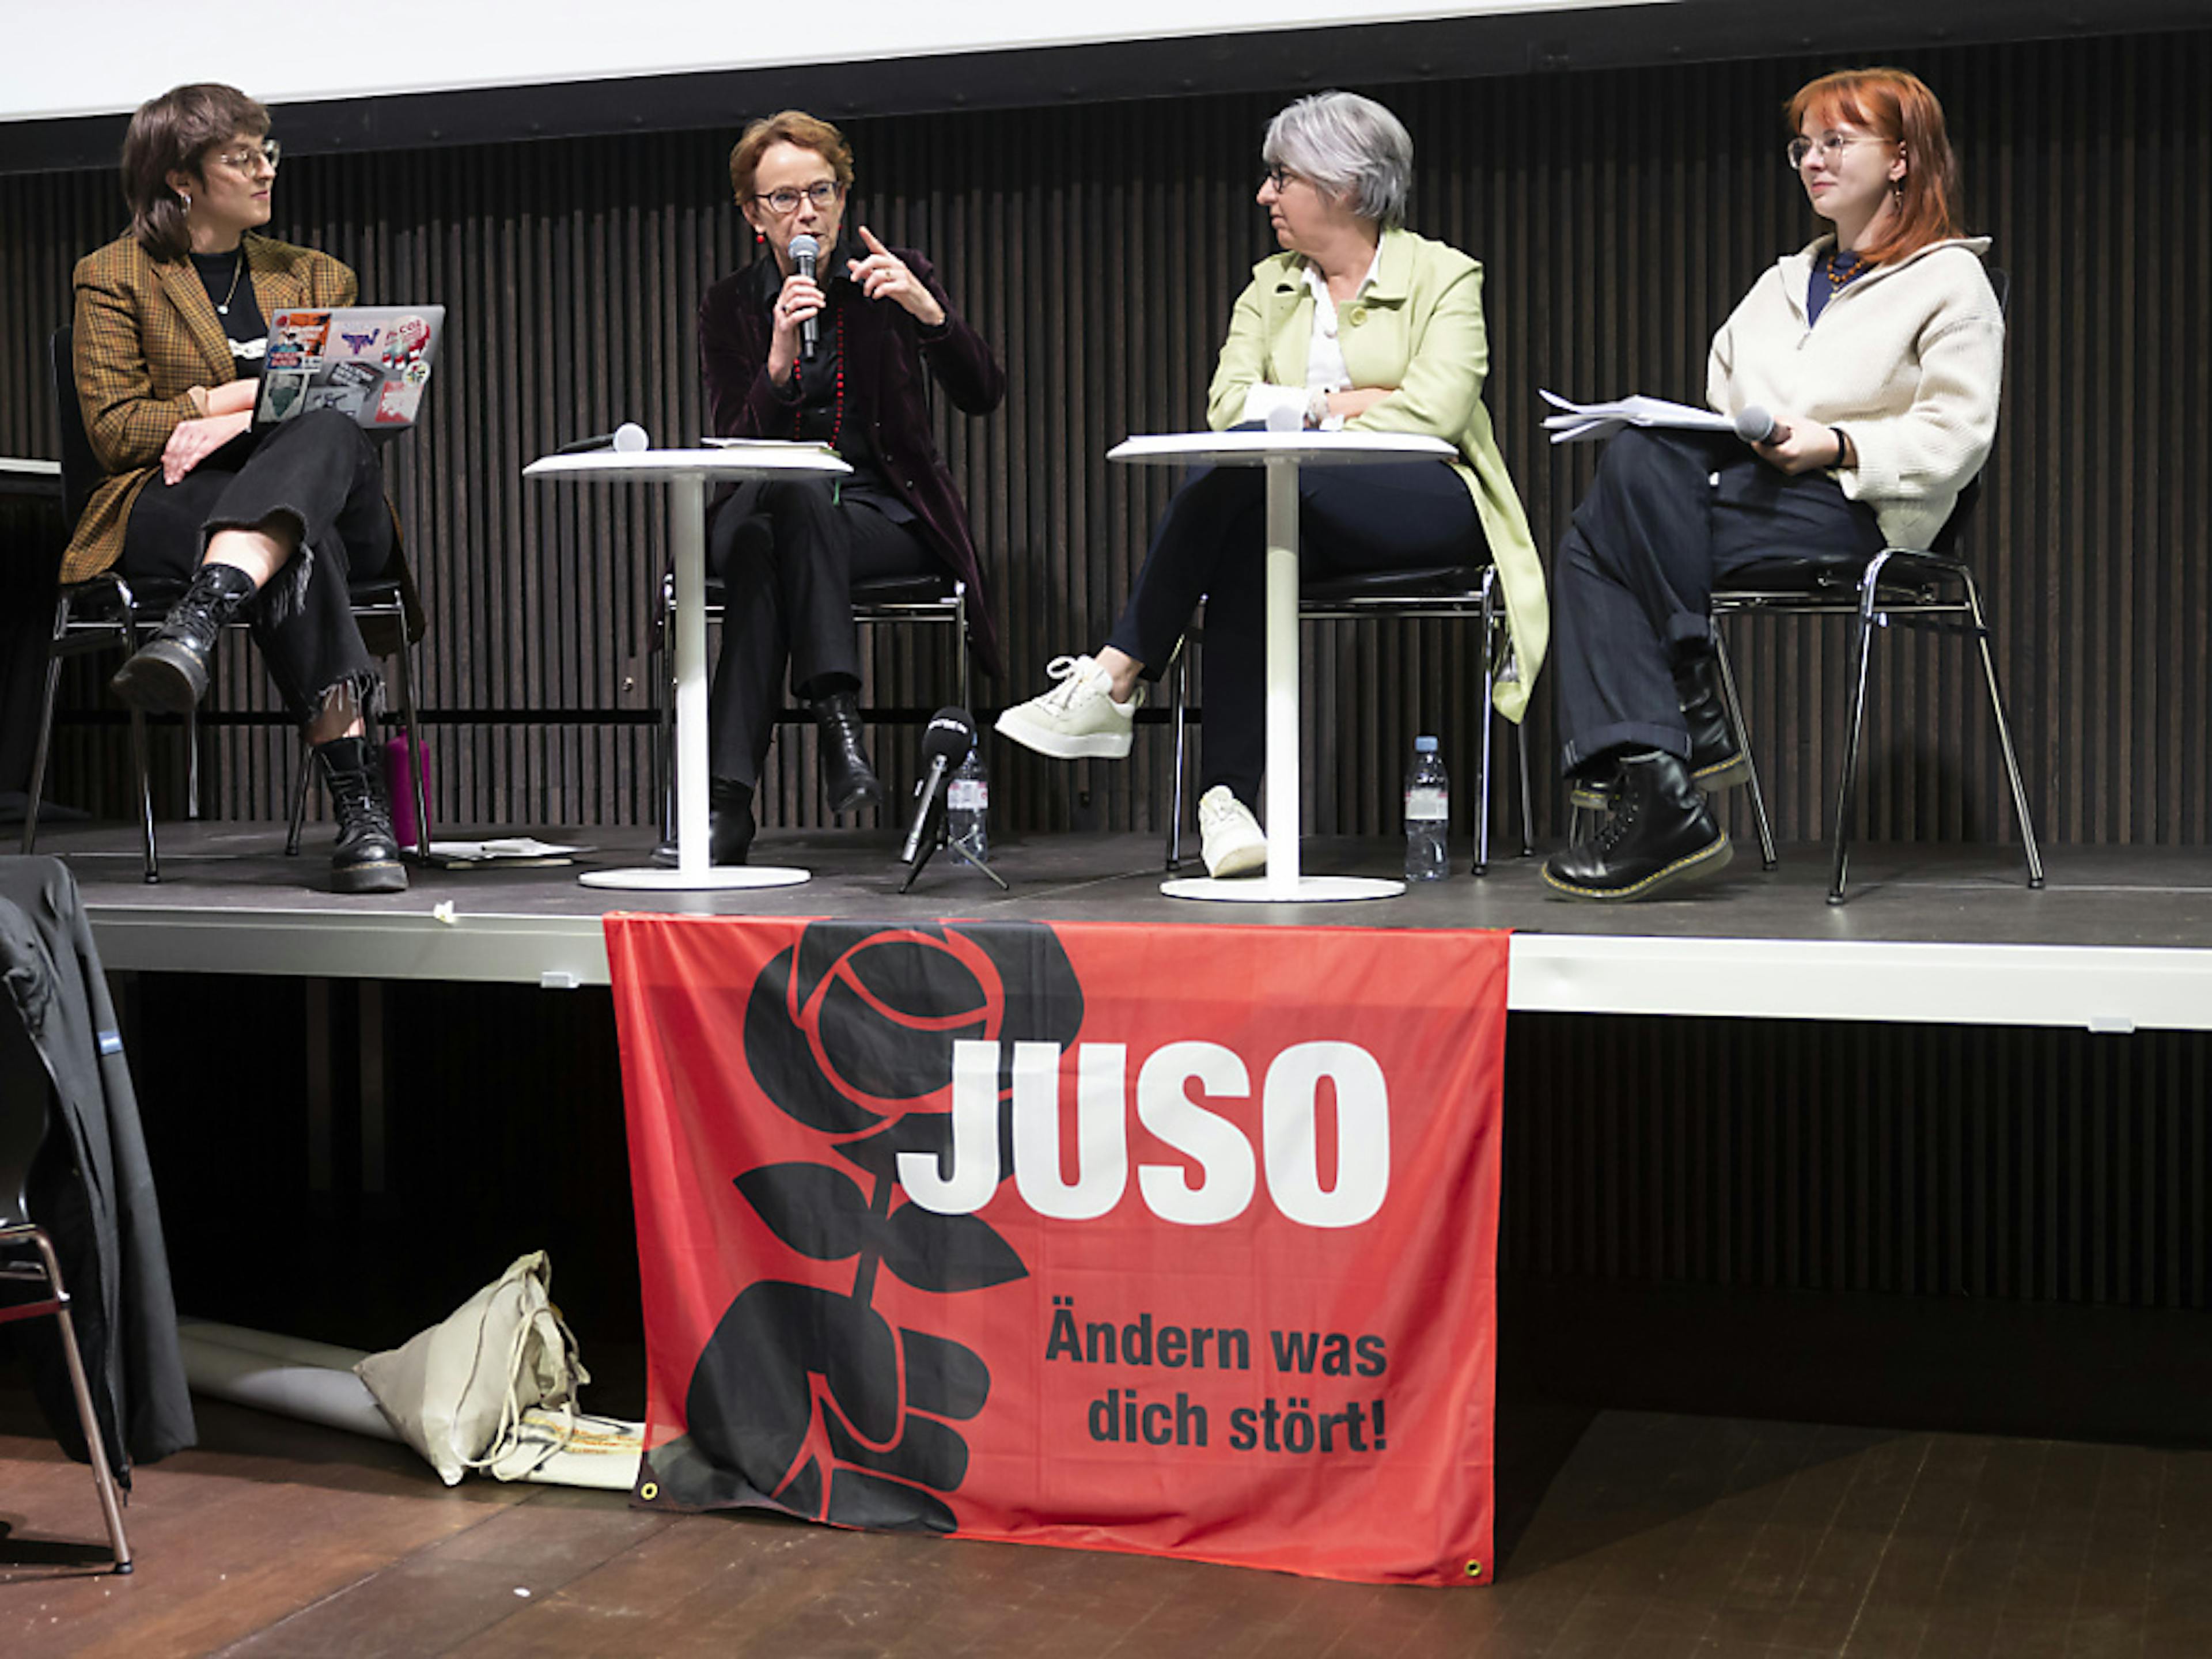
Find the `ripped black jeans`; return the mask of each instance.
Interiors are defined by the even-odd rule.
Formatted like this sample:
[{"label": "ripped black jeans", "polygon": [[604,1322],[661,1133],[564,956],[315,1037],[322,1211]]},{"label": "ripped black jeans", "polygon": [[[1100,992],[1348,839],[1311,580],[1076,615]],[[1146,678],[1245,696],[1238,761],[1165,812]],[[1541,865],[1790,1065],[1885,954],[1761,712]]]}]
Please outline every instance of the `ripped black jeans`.
[{"label": "ripped black jeans", "polygon": [[332,695],[350,696],[364,714],[374,711],[382,679],[349,609],[349,583],[380,575],[392,560],[396,538],[376,447],[351,419],[333,410],[316,410],[261,433],[250,432],[213,454],[172,487],[157,473],[143,487],[131,508],[118,572],[126,579],[189,581],[199,566],[210,537],[219,529],[259,527],[273,516],[289,515],[302,530],[300,549],[256,596],[246,617],[288,711],[303,726],[315,719]]}]

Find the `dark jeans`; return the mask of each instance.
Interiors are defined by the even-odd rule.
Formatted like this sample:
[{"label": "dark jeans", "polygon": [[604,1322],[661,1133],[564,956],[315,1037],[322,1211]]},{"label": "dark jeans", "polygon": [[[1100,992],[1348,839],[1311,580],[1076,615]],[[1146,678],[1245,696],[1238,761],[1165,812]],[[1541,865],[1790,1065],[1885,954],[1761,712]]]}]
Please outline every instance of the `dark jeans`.
[{"label": "dark jeans", "polygon": [[1607,443],[1596,477],[1561,540],[1552,582],[1553,648],[1548,665],[1561,721],[1563,768],[1571,774],[1618,751],[1660,750],[1686,758],[1690,744],[1672,673],[1677,664],[1710,649],[1710,599],[1716,580],[1758,559],[1793,553],[1878,553],[1885,542],[1871,509],[1846,497],[1826,473],[1786,476],[1729,437],[1630,428]]},{"label": "dark jeans", "polygon": [[[1196,471],[1171,501],[1155,527],[1150,549],[1127,606],[1105,641],[1144,665],[1144,677],[1157,681],[1202,596],[1207,604],[1202,690],[1205,721],[1201,787],[1226,785],[1241,802],[1257,805],[1265,757],[1265,468],[1239,466]],[[1449,464],[1425,460],[1372,465],[1302,467],[1299,473],[1301,577],[1479,563],[1487,553],[1468,488]]]},{"label": "dark jeans", "polygon": [[770,478],[749,481],[718,507],[708,532],[708,569],[723,582],[725,613],[709,703],[710,772],[716,778],[757,787],[773,733],[786,662],[793,690],[801,696],[819,696],[860,684],[859,653],[850,594],[855,580],[936,573],[944,568],[911,526],[896,522],[864,501],[839,500],[826,480]]},{"label": "dark jeans", "polygon": [[304,725],[313,719],[333,688],[349,687],[366,708],[372,706],[381,681],[350,611],[348,584],[380,574],[392,557],[396,538],[376,449],[362,428],[337,411],[318,410],[258,435],[249,434],[206,459],[172,487],[156,472],[132,504],[118,568],[125,576],[188,581],[200,565],[209,538],[219,529],[264,527],[274,519],[299,532],[299,550],[256,596],[246,615],[269,671],[290,714]]}]

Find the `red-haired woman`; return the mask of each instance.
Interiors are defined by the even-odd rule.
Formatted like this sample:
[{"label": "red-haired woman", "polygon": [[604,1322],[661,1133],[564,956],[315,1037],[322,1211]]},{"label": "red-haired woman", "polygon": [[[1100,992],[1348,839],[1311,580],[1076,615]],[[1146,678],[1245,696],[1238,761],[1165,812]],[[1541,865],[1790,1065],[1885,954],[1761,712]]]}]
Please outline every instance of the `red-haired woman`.
[{"label": "red-haired woman", "polygon": [[1887,68],[1828,75],[1802,88],[1790,102],[1788,158],[1816,213],[1833,228],[1765,272],[1713,338],[1707,400],[1723,414],[1764,408],[1777,422],[1771,440],[1747,447],[1732,438],[1630,429],[1613,440],[1561,544],[1554,572],[1555,658],[1564,766],[1573,786],[1604,797],[1607,810],[1584,837],[1547,862],[1543,878],[1556,894],[1585,900],[1632,900],[1721,870],[1731,849],[1704,796],[1749,775],[1723,718],[1708,626],[1709,594],[1717,578],[1759,556],[1795,552],[1845,554],[1928,545],[1989,453],[1997,418],[2003,344],[2002,314],[1982,264],[1988,240],[1960,234],[1958,171],[1937,100],[1916,76]]}]

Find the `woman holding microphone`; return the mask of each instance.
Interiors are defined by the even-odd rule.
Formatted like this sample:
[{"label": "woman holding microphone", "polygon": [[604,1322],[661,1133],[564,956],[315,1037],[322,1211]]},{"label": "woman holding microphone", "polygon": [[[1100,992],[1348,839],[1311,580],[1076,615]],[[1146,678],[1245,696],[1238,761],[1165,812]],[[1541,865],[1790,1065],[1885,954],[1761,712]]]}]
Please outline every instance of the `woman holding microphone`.
[{"label": "woman holding microphone", "polygon": [[1715,580],[1753,559],[1794,552],[1873,555],[1886,546],[1927,548],[1988,456],[1996,423],[2003,351],[2003,318],[1982,262],[1989,241],[1960,233],[1959,173],[1937,100],[1917,77],[1895,69],[1867,69],[1815,79],[1790,101],[1787,155],[1814,213],[1832,228],[1762,275],[1714,337],[1709,359],[1708,402],[1724,415],[1765,409],[1775,424],[1764,442],[1634,428],[1613,438],[1564,538],[1554,572],[1559,641],[1555,662],[1565,767],[1571,786],[1607,809],[1588,833],[1546,864],[1543,878],[1559,896],[1593,901],[1635,900],[1718,872],[1732,854],[1704,793],[1744,781],[1749,770],[1724,717],[1708,623]]},{"label": "woman holding microphone", "polygon": [[887,246],[865,226],[844,223],[854,174],[851,149],[835,125],[789,110],[750,124],[732,152],[729,167],[737,202],[764,255],[709,289],[700,308],[700,351],[713,431],[720,436],[811,440],[829,445],[854,468],[849,477],[751,480],[718,501],[709,531],[709,562],[725,584],[725,622],[710,699],[711,850],[715,864],[744,863],[754,831],[752,801],[772,732],[784,671],[817,720],[824,796],[832,812],[849,811],[884,799],[863,742],[856,698],[860,681],[850,591],[856,580],[940,572],[967,583],[972,644],[988,672],[997,671],[997,649],[965,510],[933,439],[926,397],[933,380],[963,413],[988,414],[1004,397],[1005,377],[988,346],[956,311],[930,262],[916,250]]}]

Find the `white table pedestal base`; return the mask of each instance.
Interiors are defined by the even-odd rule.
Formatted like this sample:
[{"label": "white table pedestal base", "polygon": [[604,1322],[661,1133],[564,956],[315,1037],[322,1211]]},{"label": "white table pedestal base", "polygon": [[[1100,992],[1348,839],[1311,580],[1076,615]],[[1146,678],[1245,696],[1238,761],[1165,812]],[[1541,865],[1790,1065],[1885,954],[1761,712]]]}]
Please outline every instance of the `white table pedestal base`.
[{"label": "white table pedestal base", "polygon": [[580,884],[595,888],[650,891],[678,891],[757,889],[795,885],[810,880],[810,872],[793,867],[741,866],[710,867],[696,871],[656,867],[639,867],[586,872],[578,877]]},{"label": "white table pedestal base", "polygon": [[1322,902],[1370,900],[1401,896],[1406,884],[1401,880],[1352,877],[1297,876],[1286,884],[1279,884],[1263,875],[1222,879],[1209,878],[1172,878],[1161,883],[1161,892],[1170,897],[1233,902]]}]

